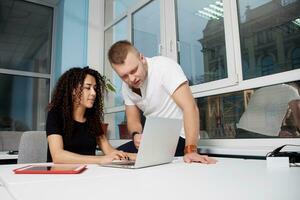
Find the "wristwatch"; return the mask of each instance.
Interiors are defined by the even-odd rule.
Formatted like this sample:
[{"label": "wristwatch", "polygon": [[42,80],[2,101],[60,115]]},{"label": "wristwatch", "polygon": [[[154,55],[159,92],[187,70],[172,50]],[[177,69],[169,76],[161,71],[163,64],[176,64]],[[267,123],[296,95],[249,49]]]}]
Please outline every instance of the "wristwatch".
[{"label": "wristwatch", "polygon": [[195,145],[189,145],[185,146],[184,150],[184,154],[190,153],[194,153],[195,151],[197,154],[197,146]]}]

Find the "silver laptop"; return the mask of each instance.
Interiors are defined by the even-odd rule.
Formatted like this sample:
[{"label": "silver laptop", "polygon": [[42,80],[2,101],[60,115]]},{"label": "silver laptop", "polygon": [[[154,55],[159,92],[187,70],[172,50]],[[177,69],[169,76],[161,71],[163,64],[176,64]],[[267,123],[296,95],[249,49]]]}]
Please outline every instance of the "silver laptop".
[{"label": "silver laptop", "polygon": [[175,153],[181,130],[182,126],[182,120],[178,119],[157,118],[147,117],[140,146],[137,154],[136,161],[115,161],[109,164],[101,165],[104,166],[111,167],[128,168],[132,168],[132,169],[164,164],[172,162]]}]

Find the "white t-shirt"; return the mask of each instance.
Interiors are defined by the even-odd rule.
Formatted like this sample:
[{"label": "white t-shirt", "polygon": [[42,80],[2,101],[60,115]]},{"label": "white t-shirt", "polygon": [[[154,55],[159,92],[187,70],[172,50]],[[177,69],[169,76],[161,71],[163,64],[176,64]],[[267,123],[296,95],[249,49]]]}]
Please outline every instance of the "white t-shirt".
[{"label": "white t-shirt", "polygon": [[[148,66],[148,75],[146,79],[140,89],[142,94],[142,97],[132,91],[124,81],[122,87],[122,92],[125,104],[126,105],[135,105],[144,112],[145,117],[154,117],[171,118],[182,119],[183,115],[181,110],[174,101],[171,96],[178,87],[183,83],[187,81],[187,79],[180,66],[174,61],[166,57],[160,56],[150,58],[146,58]],[[181,136],[184,137],[184,127],[181,131]]]}]

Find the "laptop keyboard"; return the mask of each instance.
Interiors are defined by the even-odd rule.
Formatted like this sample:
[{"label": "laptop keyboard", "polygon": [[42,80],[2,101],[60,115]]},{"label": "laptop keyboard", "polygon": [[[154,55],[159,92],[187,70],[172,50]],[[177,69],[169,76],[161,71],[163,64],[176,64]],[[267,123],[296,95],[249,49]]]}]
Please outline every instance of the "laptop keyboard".
[{"label": "laptop keyboard", "polygon": [[135,163],[135,161],[131,160],[114,160],[113,159],[112,164],[122,165],[126,165],[133,166]]}]

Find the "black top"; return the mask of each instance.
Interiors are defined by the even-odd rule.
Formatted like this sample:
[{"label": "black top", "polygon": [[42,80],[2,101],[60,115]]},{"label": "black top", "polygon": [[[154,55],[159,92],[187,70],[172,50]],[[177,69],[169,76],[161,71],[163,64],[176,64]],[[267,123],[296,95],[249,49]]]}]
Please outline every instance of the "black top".
[{"label": "black top", "polygon": [[[86,122],[82,123],[74,120],[74,124],[72,136],[71,137],[67,137],[63,127],[63,118],[61,114],[62,113],[61,111],[56,109],[52,109],[52,110],[48,112],[46,124],[46,130],[47,136],[54,134],[62,135],[63,139],[64,150],[84,155],[95,155],[95,152],[97,144],[96,137],[88,132],[88,127]],[[51,153],[50,155],[49,146],[48,148],[48,156],[47,160],[48,162],[52,162]]]}]

